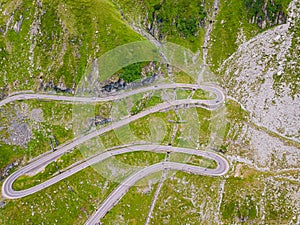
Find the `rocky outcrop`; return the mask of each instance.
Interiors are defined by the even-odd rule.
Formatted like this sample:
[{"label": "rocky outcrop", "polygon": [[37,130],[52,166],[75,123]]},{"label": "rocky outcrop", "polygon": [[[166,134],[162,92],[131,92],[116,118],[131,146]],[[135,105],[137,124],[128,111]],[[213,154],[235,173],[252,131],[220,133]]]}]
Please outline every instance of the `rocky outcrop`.
[{"label": "rocky outcrop", "polygon": [[286,23],[287,15],[284,8],[283,4],[275,1],[269,0],[246,0],[245,5],[247,9],[248,14],[249,22],[253,24],[257,24],[261,29],[265,29],[265,28]]},{"label": "rocky outcrop", "polygon": [[74,92],[73,88],[70,88],[65,85],[64,84],[60,82],[56,85],[55,85],[53,81],[51,81],[44,83],[42,80],[39,87],[39,91],[53,90],[57,92],[69,93],[73,93]]},{"label": "rocky outcrop", "polygon": [[300,142],[300,133],[299,128],[296,124],[300,117],[300,97],[299,93],[293,94],[291,87],[291,83],[297,84],[298,88],[300,84],[299,80],[293,80],[284,83],[284,79],[278,81],[277,76],[293,79],[295,71],[290,71],[284,70],[287,64],[299,64],[299,58],[288,58],[289,52],[293,48],[292,42],[295,37],[295,29],[293,21],[298,17],[294,13],[300,10],[293,10],[290,6],[291,15],[289,19],[289,23],[278,26],[259,35],[245,43],[239,46],[238,51],[226,60],[220,68],[219,72],[224,75],[224,86],[227,90],[227,94],[235,99],[243,105],[246,110],[250,112],[250,115],[255,123],[264,127],[273,132],[285,137]]},{"label": "rocky outcrop", "polygon": [[[10,172],[20,164],[21,160],[20,158],[19,160],[17,160],[7,165],[1,172],[0,181],[4,179],[8,176],[9,176]],[[0,205],[1,207],[1,203]]]}]

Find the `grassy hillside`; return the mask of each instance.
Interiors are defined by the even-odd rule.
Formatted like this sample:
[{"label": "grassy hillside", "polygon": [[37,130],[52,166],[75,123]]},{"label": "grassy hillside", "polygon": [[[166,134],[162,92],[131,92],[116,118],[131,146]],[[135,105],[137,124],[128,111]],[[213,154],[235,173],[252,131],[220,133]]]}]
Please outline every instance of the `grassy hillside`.
[{"label": "grassy hillside", "polygon": [[[275,1],[275,6],[278,2],[278,7],[272,8],[273,4],[268,1],[268,9],[264,7],[263,1],[255,1],[249,0],[245,1],[237,0],[227,0],[223,1],[220,1],[219,9],[211,36],[211,40],[209,52],[209,60],[211,64],[211,68],[215,71],[219,67],[221,63],[237,50],[238,46],[244,42],[255,36],[259,33],[275,25],[276,25],[275,16],[279,11],[286,12],[290,0],[280,1]],[[264,29],[259,26],[262,20],[267,20],[267,15],[271,19]],[[266,15],[262,13],[265,11]],[[267,10],[272,10],[268,12]]]},{"label": "grassy hillside", "polygon": [[62,86],[70,88],[77,83],[85,72],[87,67],[94,59],[110,49],[123,44],[134,41],[141,40],[141,37],[133,31],[122,21],[118,11],[112,3],[106,0],[69,0],[61,1],[55,0],[33,1],[29,0],[19,1],[11,1],[1,0],[0,4],[0,8],[3,13],[0,18],[0,55],[1,59],[0,74],[0,88],[10,92],[21,90],[32,89],[36,90],[41,86],[46,86],[47,82],[53,81],[55,86],[62,81]]},{"label": "grassy hillside", "polygon": [[211,64],[212,69],[216,70],[222,61],[226,59],[230,55],[235,52],[239,44],[238,35],[240,34],[241,43],[243,38],[247,40],[254,36],[259,32],[259,28],[255,25],[248,22],[247,16],[247,12],[243,3],[243,1],[237,0],[226,0],[221,2],[220,1],[219,11],[215,19],[216,20],[214,26],[213,30],[211,34],[211,46],[209,50],[209,60]]},{"label": "grassy hillside", "polygon": [[198,1],[183,1],[185,0],[171,1],[149,0],[143,1],[135,0],[131,1],[125,0],[115,0],[116,4],[118,5],[124,16],[129,22],[134,24],[143,28],[154,37],[159,40],[169,41],[181,45],[190,49],[195,52],[201,48],[203,42],[206,24],[209,13],[210,7],[213,1],[209,0],[204,2]]},{"label": "grassy hillside", "polygon": [[[93,61],[104,53],[123,44],[144,39],[130,27],[140,27],[159,40],[174,42],[201,54],[205,33],[209,23],[214,23],[209,43],[208,63],[216,73],[222,62],[237,50],[238,46],[274,25],[281,11],[285,13],[289,0],[221,0],[215,21],[211,21],[211,15],[215,11],[214,0],[199,1],[167,0],[0,0],[0,99],[10,92],[25,90],[52,90],[54,85],[64,88],[74,88]],[[154,207],[150,224],[295,224],[300,221],[299,194],[299,143],[291,141],[252,121],[253,115],[237,102],[227,99],[225,106],[216,113],[201,108],[172,110],[147,116],[131,123],[127,126],[110,132],[86,142],[70,153],[64,155],[34,176],[23,176],[14,183],[14,188],[21,189],[41,182],[83,158],[114,146],[142,141],[214,151],[224,155],[230,164],[230,172],[220,178],[168,171]],[[21,199],[6,200],[6,205],[0,208],[0,224],[83,224],[122,179],[130,174],[131,166],[146,166],[166,160],[209,167],[216,166],[201,158],[189,158],[181,154],[137,152],[115,157],[88,168],[44,190]],[[12,162],[18,162],[9,173],[19,168],[30,159],[39,155],[77,136],[73,131],[72,104],[52,101],[26,100],[8,104],[0,108],[0,171]],[[114,103],[98,103],[89,109],[94,110],[95,118],[86,109],[79,114],[85,131],[91,130],[94,121],[110,117],[111,110],[116,110],[116,117],[133,115],[169,99],[203,99],[212,98],[206,92],[200,91],[170,89],[137,95]],[[158,173],[144,179],[131,189],[103,219],[103,224],[144,224],[162,175]],[[299,93],[299,59],[299,20],[290,31],[295,33],[286,57],[287,61],[280,74],[275,74],[272,91],[287,83],[295,95]],[[128,83],[153,74],[152,68],[166,74],[165,65],[145,62],[130,65],[115,73]],[[174,82],[195,83],[193,79],[184,73],[173,68]],[[238,79],[245,63],[237,64],[229,62]],[[261,19],[266,19],[267,13],[270,20],[265,29],[261,28]],[[225,80],[228,76],[224,68],[218,75]],[[282,45],[278,42],[274,44],[274,49]],[[77,104],[78,109],[88,106]],[[249,55],[250,60],[258,56]],[[229,84],[227,89],[234,90]],[[97,124],[98,128],[105,125]],[[249,81],[249,76],[243,84]]]},{"label": "grassy hillside", "polygon": [[[67,88],[71,88],[76,85],[92,61],[107,51],[120,45],[134,41],[142,40],[142,37],[132,30],[122,19],[117,9],[110,1],[100,0],[51,1],[47,0],[41,1],[12,1],[0,0],[0,57],[0,98],[9,93],[22,90],[51,90],[50,84]],[[51,149],[49,136],[54,135],[58,140],[60,144],[73,137],[70,119],[72,115],[70,110],[73,106],[52,102],[46,102],[26,101],[2,107],[0,113],[1,117],[0,142],[0,165],[1,169],[10,163],[24,158],[29,159]],[[31,116],[32,112],[37,109],[41,111],[42,121],[36,122]],[[13,134],[18,132],[20,128],[18,143],[13,142]],[[23,135],[22,126],[29,134]]]},{"label": "grassy hillside", "polygon": [[290,2],[290,0],[277,0],[273,1],[267,0],[244,0],[244,4],[246,8],[248,20],[256,24],[261,28],[267,28],[275,25],[284,23],[286,22],[287,14],[287,8]]}]

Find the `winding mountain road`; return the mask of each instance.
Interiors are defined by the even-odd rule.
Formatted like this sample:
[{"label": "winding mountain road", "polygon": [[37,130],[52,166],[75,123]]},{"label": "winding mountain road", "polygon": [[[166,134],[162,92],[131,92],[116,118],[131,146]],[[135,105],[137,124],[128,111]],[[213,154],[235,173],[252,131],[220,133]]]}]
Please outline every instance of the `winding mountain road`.
[{"label": "winding mountain road", "polygon": [[208,169],[190,165],[172,162],[168,162],[158,163],[143,169],[135,173],[123,181],[106,199],[99,208],[89,219],[85,224],[97,224],[102,217],[125,195],[129,188],[139,180],[151,174],[165,169],[172,170],[179,170],[195,174],[214,176],[222,176],[228,172],[229,166],[226,160],[216,153],[191,149],[168,146],[154,145],[138,145],[122,147],[116,147],[99,155],[95,156],[44,182],[28,189],[19,191],[15,191],[12,186],[15,180],[21,176],[37,169],[44,167],[58,158],[69,150],[95,137],[103,134],[112,130],[117,129],[134,121],[153,113],[170,109],[176,107],[201,107],[210,110],[214,110],[221,106],[225,101],[225,97],[223,93],[219,88],[212,86],[201,86],[193,84],[158,84],[153,87],[145,87],[127,92],[123,92],[118,94],[102,98],[94,97],[76,97],[52,95],[40,94],[19,94],[10,96],[6,99],[0,101],[0,107],[11,102],[20,100],[37,99],[41,99],[76,102],[89,103],[105,101],[112,101],[128,97],[132,95],[148,91],[175,88],[191,89],[195,90],[200,89],[213,93],[216,97],[211,100],[185,99],[181,100],[175,100],[159,104],[137,114],[118,121],[114,121],[110,124],[97,130],[78,137],[63,145],[57,147],[55,151],[33,161],[24,167],[11,174],[4,182],[2,186],[2,197],[9,199],[15,199],[24,197],[33,194],[46,188],[76,173],[89,166],[107,159],[115,155],[138,151],[167,152],[176,152],[205,157],[213,160],[217,162],[217,168],[213,169]]},{"label": "winding mountain road", "polygon": [[[207,152],[192,149],[172,147],[170,146],[149,146],[144,146],[134,146],[133,145],[134,149],[128,149],[133,151],[138,150],[146,151],[148,150],[158,152],[162,151],[183,153],[191,155],[195,155],[200,156],[211,159],[217,162],[217,168],[213,169],[208,169],[201,167],[185,164],[173,162],[163,162],[152,165],[141,170],[137,172],[130,176],[126,179],[108,196],[97,210],[88,220],[85,224],[90,225],[98,224],[101,218],[103,218],[106,214],[120,200],[135,183],[151,174],[164,170],[177,170],[182,171],[193,174],[200,175],[217,176],[221,176],[227,173],[229,169],[228,162],[222,157],[214,153],[205,151]],[[125,152],[127,152],[128,148],[124,148]]]},{"label": "winding mountain road", "polygon": [[111,95],[106,97],[91,97],[71,96],[55,95],[43,94],[23,93],[19,93],[15,95],[12,95],[0,101],[0,107],[12,102],[16,101],[25,100],[37,99],[38,100],[45,100],[66,101],[71,102],[92,103],[109,101],[113,101],[121,99],[137,94],[149,91],[152,91],[164,89],[180,88],[195,89],[201,89],[212,93],[216,95],[215,100],[224,101],[225,97],[222,91],[217,87],[213,86],[199,85],[194,84],[174,83],[169,84],[158,84],[154,86],[149,86],[137,89],[134,89],[130,91],[124,91],[115,93],[115,95]]},{"label": "winding mountain road", "polygon": [[[181,164],[187,166],[193,173],[200,174],[198,173],[214,176],[220,176],[226,173],[229,167],[227,161],[222,157],[212,152],[183,148],[169,146],[153,145],[136,145],[123,147],[109,151],[103,153],[85,161],[82,163],[44,182],[28,189],[19,191],[15,191],[12,186],[15,180],[21,176],[28,173],[33,170],[37,168],[45,165],[42,159],[34,162],[23,168],[17,171],[10,176],[5,181],[2,187],[2,196],[9,199],[15,199],[24,197],[33,194],[50,186],[90,166],[107,159],[113,156],[133,152],[140,151],[163,152],[174,152],[200,156],[211,159],[217,162],[218,165],[216,169],[208,169],[197,167],[199,169],[192,168],[191,169],[189,165]],[[150,174],[156,172],[156,170],[152,170],[149,166],[149,172],[147,168],[146,172]],[[127,185],[126,180],[120,185]],[[169,165],[166,161],[161,165]],[[173,169],[176,169],[173,164],[171,164]],[[136,180],[136,176],[140,177],[139,172],[135,177]],[[132,186],[131,183],[128,183],[129,187]],[[180,166],[177,170],[182,170]],[[52,161],[51,159],[47,164]]]}]

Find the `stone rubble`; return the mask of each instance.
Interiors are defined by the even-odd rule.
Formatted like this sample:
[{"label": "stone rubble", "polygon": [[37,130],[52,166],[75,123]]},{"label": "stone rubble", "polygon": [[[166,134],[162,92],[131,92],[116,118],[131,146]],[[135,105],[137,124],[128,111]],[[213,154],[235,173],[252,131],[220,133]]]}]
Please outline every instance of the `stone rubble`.
[{"label": "stone rubble", "polygon": [[[275,76],[285,76],[284,68],[287,63],[287,57],[291,46],[294,33],[293,30],[294,18],[300,18],[295,15],[295,6],[298,10],[298,16],[300,13],[294,0],[290,7],[290,22],[266,31],[260,34],[239,46],[238,50],[225,61],[218,71],[224,75],[226,84],[223,84],[229,96],[237,100],[250,114],[256,124],[264,127],[273,132],[292,140],[299,142],[300,138],[299,126],[297,126],[300,116],[300,94],[292,95],[290,85],[282,82],[279,88],[276,88]],[[298,57],[293,59],[293,61],[299,65]]]}]

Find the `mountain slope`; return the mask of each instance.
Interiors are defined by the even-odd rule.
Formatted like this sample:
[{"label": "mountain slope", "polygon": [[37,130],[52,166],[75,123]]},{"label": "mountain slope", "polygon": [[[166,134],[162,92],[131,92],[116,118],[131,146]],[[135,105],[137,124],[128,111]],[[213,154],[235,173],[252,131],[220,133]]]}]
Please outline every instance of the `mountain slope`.
[{"label": "mountain slope", "polygon": [[300,55],[299,45],[299,3],[293,1],[298,4],[289,8],[289,15],[287,24],[277,26],[260,34],[239,46],[238,50],[233,54],[220,66],[219,73],[223,81],[222,85],[226,88],[228,95],[232,97],[242,104],[245,109],[249,112],[255,123],[260,124],[268,129],[285,137],[300,142],[300,132],[299,128],[296,124],[300,114],[299,104],[300,100],[299,88],[300,82],[299,74],[300,64],[298,56]]},{"label": "mountain slope", "polygon": [[8,1],[2,0],[0,4],[0,10],[2,14],[0,21],[0,50],[1,64],[0,71],[2,75],[0,78],[0,87],[4,92],[3,94],[21,90],[43,90],[48,87],[57,86],[64,90],[67,88],[73,88],[86,71],[87,66],[91,64],[93,60],[114,47],[133,41],[141,40],[142,38],[128,27],[124,22],[116,8],[111,2],[104,0],[82,1],[77,0],[73,1],[57,1],[40,0]]}]

